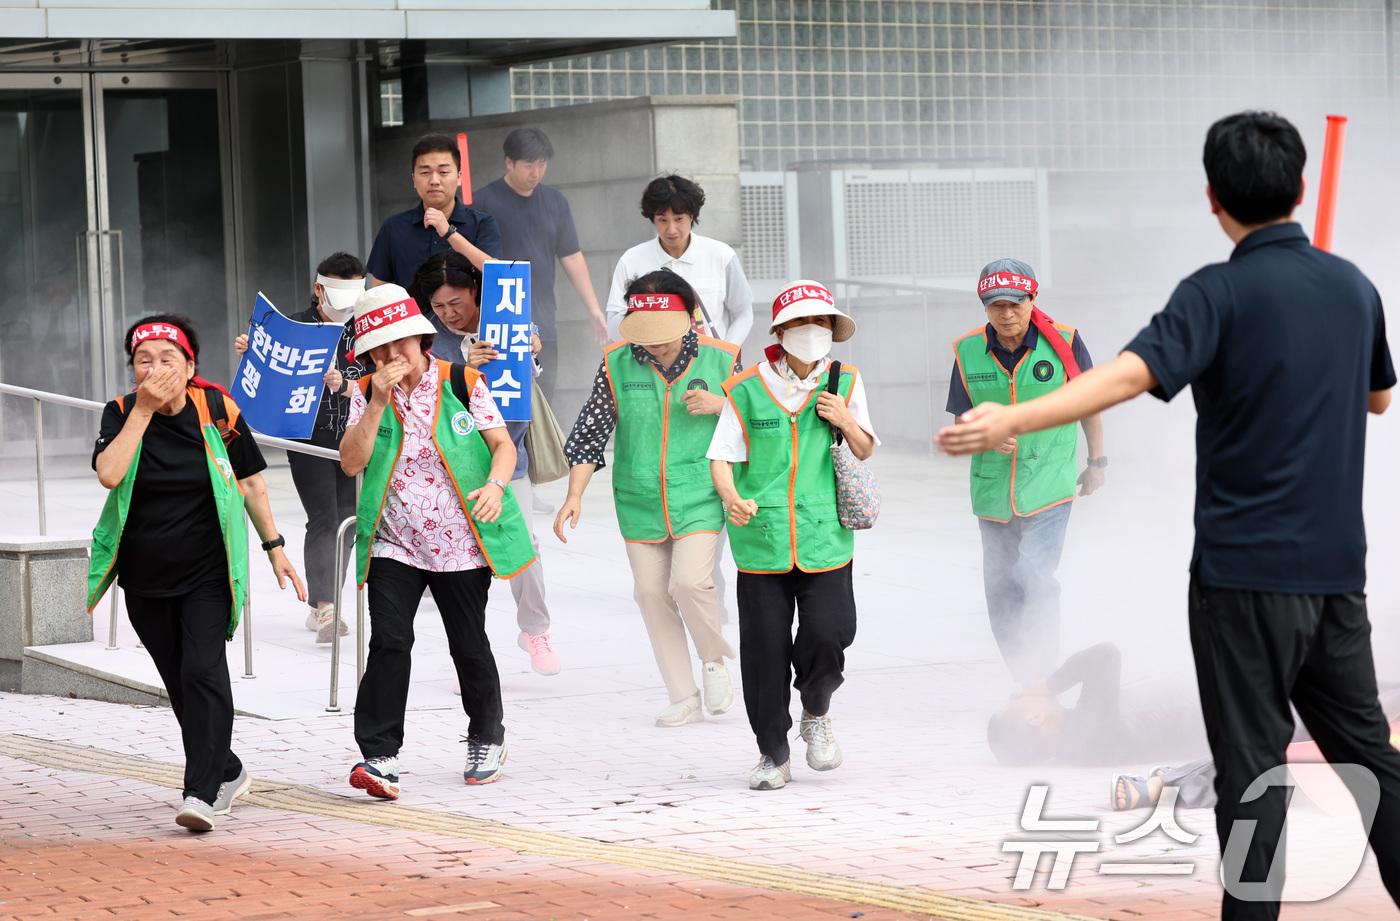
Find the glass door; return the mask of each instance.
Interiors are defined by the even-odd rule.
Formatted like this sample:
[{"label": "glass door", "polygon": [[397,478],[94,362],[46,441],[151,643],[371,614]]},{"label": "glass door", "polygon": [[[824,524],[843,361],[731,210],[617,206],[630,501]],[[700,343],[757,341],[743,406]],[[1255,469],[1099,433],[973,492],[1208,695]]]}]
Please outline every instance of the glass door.
[{"label": "glass door", "polygon": [[102,341],[101,313],[95,310],[87,276],[95,217],[91,137],[91,103],[86,76],[70,74],[8,74],[0,84],[0,381],[87,398],[99,391],[105,372],[96,343]]},{"label": "glass door", "polygon": [[[200,374],[211,380],[227,383],[231,376],[231,200],[227,178],[227,124],[222,75],[214,73],[109,73],[94,76],[94,103],[98,261],[102,294],[117,338],[139,317],[154,314],[179,314],[193,319],[201,344]],[[124,365],[119,380],[126,381]]]}]

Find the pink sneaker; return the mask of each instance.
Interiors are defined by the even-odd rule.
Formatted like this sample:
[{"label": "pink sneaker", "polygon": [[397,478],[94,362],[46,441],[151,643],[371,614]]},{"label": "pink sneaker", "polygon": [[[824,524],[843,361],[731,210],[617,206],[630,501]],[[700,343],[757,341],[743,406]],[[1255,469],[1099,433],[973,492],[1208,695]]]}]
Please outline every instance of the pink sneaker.
[{"label": "pink sneaker", "polygon": [[561,669],[561,664],[558,656],[552,649],[550,643],[550,636],[547,632],[536,636],[530,635],[522,631],[518,638],[518,644],[521,649],[529,653],[533,670],[542,676],[550,676],[557,675]]}]

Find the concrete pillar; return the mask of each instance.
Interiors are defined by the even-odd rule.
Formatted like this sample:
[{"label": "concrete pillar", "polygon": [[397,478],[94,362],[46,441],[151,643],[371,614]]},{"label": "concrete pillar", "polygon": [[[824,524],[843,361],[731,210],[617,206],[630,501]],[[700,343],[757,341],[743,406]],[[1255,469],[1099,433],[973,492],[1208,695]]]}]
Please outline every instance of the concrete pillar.
[{"label": "concrete pillar", "polygon": [[93,640],[92,617],[86,610],[89,540],[10,537],[0,540],[0,689],[19,688],[24,647],[86,642]]}]

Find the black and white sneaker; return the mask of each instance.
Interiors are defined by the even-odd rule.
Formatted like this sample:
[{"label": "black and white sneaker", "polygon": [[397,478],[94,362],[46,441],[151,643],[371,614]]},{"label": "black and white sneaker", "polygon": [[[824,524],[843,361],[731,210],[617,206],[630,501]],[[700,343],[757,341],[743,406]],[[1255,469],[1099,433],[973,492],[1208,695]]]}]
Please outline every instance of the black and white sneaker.
[{"label": "black and white sneaker", "polygon": [[396,756],[378,756],[357,764],[353,769],[349,781],[352,787],[362,790],[373,797],[390,800],[398,800],[401,790],[399,779],[400,765]]},{"label": "black and white sneaker", "polygon": [[489,743],[477,737],[469,737],[463,741],[469,746],[469,753],[463,774],[465,783],[469,785],[480,785],[492,783],[500,778],[508,752],[507,746],[504,741],[498,744]]}]

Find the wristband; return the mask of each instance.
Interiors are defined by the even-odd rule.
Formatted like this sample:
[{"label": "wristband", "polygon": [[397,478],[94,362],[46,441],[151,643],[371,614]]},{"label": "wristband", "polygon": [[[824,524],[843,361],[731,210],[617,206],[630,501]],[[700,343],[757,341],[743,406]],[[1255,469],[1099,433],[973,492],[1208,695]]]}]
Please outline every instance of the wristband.
[{"label": "wristband", "polygon": [[1101,457],[1087,459],[1086,463],[1088,467],[1106,468],[1108,461],[1107,456],[1099,456]]},{"label": "wristband", "polygon": [[496,478],[488,478],[487,483],[497,485],[501,490],[504,495],[508,485]]},{"label": "wristband", "polygon": [[284,537],[279,534],[274,540],[262,542],[261,546],[264,551],[269,552],[274,549],[284,546],[286,542]]},{"label": "wristband", "polygon": [[453,235],[459,233],[459,231],[457,227],[449,223],[449,227],[446,233],[441,235],[441,239],[445,240],[449,239]]}]

